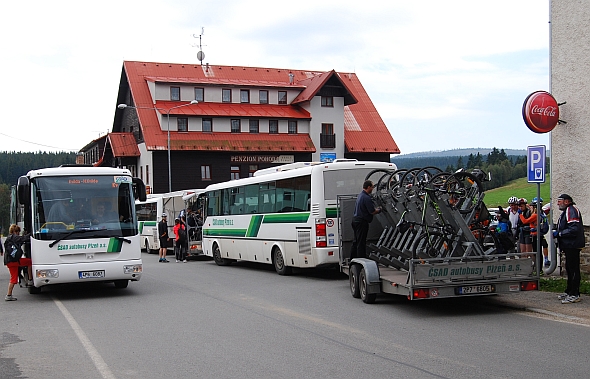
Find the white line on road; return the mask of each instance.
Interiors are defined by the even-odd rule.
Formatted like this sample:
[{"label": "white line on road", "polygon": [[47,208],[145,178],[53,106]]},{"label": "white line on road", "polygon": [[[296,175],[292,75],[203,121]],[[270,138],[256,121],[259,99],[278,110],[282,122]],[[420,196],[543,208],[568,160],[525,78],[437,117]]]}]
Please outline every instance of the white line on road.
[{"label": "white line on road", "polygon": [[95,366],[103,378],[108,379],[116,379],[106,363],[102,358],[98,351],[94,347],[79,325],[63,304],[57,298],[51,297],[72,328],[92,360]]}]

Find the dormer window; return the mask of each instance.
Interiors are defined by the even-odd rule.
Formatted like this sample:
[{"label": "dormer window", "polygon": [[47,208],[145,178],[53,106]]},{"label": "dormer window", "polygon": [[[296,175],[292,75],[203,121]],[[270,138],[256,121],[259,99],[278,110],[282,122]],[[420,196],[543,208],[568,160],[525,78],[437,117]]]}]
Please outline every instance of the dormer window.
[{"label": "dormer window", "polygon": [[173,101],[180,101],[180,87],[170,87],[170,100]]},{"label": "dormer window", "polygon": [[287,104],[287,91],[278,91],[278,104]]},{"label": "dormer window", "polygon": [[231,89],[222,89],[222,102],[227,103],[231,103],[232,99],[231,98]]},{"label": "dormer window", "polygon": [[260,90],[259,93],[259,103],[262,104],[268,104],[268,90]]},{"label": "dormer window", "polygon": [[177,130],[180,132],[187,132],[188,130],[188,118],[177,118]]},{"label": "dormer window", "polygon": [[250,103],[250,91],[248,90],[242,90],[244,89],[240,90],[240,102],[243,103]]},{"label": "dormer window", "polygon": [[333,97],[331,96],[322,96],[321,99],[321,106],[324,107],[332,107],[334,106],[333,101]]},{"label": "dormer window", "polygon": [[199,102],[204,102],[204,88],[200,88],[196,87],[194,89],[194,100],[196,100]]}]

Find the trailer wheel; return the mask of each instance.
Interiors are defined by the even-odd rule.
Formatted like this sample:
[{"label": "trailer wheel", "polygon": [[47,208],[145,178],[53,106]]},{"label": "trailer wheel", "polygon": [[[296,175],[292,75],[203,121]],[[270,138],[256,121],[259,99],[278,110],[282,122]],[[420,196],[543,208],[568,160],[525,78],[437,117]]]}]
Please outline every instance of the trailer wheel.
[{"label": "trailer wheel", "polygon": [[364,268],[360,271],[359,278],[359,287],[360,297],[363,302],[367,304],[371,304],[375,302],[376,298],[376,294],[374,293],[368,293],[368,284],[365,270]]},{"label": "trailer wheel", "polygon": [[224,258],[222,258],[220,250],[218,245],[216,244],[215,243],[213,250],[213,257],[216,264],[220,266],[227,266],[231,264],[232,260]]},{"label": "trailer wheel", "polygon": [[359,266],[356,264],[354,264],[350,266],[349,277],[349,281],[351,293],[354,299],[355,298],[360,298],[359,281]]},{"label": "trailer wheel", "polygon": [[280,275],[290,275],[292,272],[292,268],[286,265],[284,257],[281,251],[278,247],[275,247],[272,254],[272,258],[273,264],[277,273]]}]

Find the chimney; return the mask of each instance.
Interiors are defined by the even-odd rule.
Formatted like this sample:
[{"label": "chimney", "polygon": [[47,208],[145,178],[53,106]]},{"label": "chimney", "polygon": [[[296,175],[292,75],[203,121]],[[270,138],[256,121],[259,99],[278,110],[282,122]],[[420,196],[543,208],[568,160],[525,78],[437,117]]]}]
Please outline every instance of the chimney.
[{"label": "chimney", "polygon": [[289,74],[289,83],[292,85],[294,81],[294,75],[291,71]]}]

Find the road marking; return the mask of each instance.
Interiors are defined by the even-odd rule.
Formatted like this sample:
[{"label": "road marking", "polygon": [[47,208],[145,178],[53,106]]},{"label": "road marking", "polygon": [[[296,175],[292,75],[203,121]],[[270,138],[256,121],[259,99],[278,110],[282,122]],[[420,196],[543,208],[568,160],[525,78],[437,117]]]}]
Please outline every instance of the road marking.
[{"label": "road marking", "polygon": [[103,378],[108,379],[116,379],[106,363],[102,358],[98,351],[94,347],[79,325],[63,304],[57,299],[52,296],[53,300],[72,328],[84,347],[87,353],[92,360],[95,366]]}]

